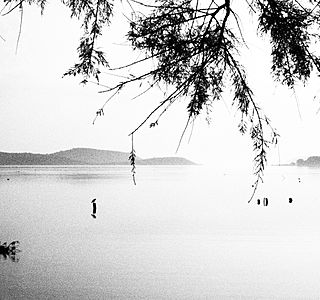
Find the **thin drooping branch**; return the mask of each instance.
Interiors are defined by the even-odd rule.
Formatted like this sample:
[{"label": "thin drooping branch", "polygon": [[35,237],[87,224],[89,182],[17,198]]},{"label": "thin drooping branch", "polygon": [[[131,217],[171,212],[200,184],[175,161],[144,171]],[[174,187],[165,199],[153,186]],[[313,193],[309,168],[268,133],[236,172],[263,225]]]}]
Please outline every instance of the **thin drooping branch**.
[{"label": "thin drooping branch", "polygon": [[[98,37],[102,35],[103,26],[109,25],[112,12],[112,5],[108,2],[111,0],[97,0],[94,2],[87,2],[84,4],[80,1],[75,2],[71,1],[66,3],[72,8],[72,15],[80,18],[81,12],[81,8],[85,10],[85,14],[83,22],[84,34],[81,39],[78,49],[79,57],[79,63],[77,63],[66,72],[63,76],[70,75],[74,76],[81,74],[84,78],[81,83],[86,84],[88,81],[89,77],[93,76],[99,82],[99,76],[101,72],[98,66],[108,67],[109,65],[105,57],[105,53],[95,48]],[[80,6],[83,4],[83,8]]]},{"label": "thin drooping branch", "polygon": [[178,145],[176,149],[176,153],[177,153],[180,147],[184,136],[186,131],[189,126],[190,120],[191,120],[191,116],[190,114],[187,120],[186,125],[185,125],[182,133],[179,140]]},{"label": "thin drooping branch", "polygon": [[141,81],[154,74],[155,70],[152,70],[148,72],[143,74],[136,77],[131,78],[125,81],[123,81],[105,90],[101,91],[98,92],[100,93],[106,93],[111,91],[116,90],[123,87],[128,85],[131,83],[138,82],[136,81]]},{"label": "thin drooping branch", "polygon": [[18,50],[18,48],[20,40],[22,30],[23,14],[23,5],[21,0],[19,8],[20,10],[20,19],[19,30],[17,39],[16,43],[15,54],[17,54]]},{"label": "thin drooping branch", "polygon": [[[249,100],[251,105],[253,109],[253,113],[251,114],[250,119],[252,124],[251,131],[251,137],[254,146],[254,150],[257,154],[254,158],[255,163],[255,167],[254,174],[256,175],[256,179],[254,183],[254,189],[248,203],[250,203],[254,196],[260,181],[262,182],[263,174],[265,168],[266,160],[266,148],[269,143],[277,144],[277,137],[278,135],[275,131],[271,126],[267,117],[266,116],[262,117],[260,114],[260,109],[253,98],[252,93],[248,86],[244,77],[244,75],[235,59],[228,49],[226,48],[227,58],[230,62],[230,65],[235,71],[240,80],[240,82],[244,90],[243,90],[246,101]],[[265,138],[264,128],[262,123],[263,121],[268,125],[271,131],[271,142],[267,141]],[[243,119],[243,114],[248,115],[248,103],[243,108],[239,107],[242,113],[242,121]],[[254,116],[256,120],[256,125],[254,122]]]},{"label": "thin drooping branch", "polygon": [[153,59],[160,55],[164,53],[165,51],[157,53],[156,53],[138,60],[136,60],[130,63],[116,67],[111,68],[108,70],[113,71],[123,69],[131,67],[135,65],[137,65],[148,60]]},{"label": "thin drooping branch", "polygon": [[253,4],[251,2],[250,4],[248,0],[245,0],[247,4],[252,12],[256,13],[256,9],[255,11]]},{"label": "thin drooping branch", "polygon": [[[100,2],[101,1],[103,0],[97,0],[96,7],[95,15],[94,16],[94,21],[92,27],[93,34],[92,35],[92,40],[90,45],[89,54],[89,63],[92,64],[92,55],[94,48],[97,36],[100,32],[98,29],[98,18]],[[97,28],[97,29],[94,30],[94,28]]]},{"label": "thin drooping branch", "polygon": [[[7,12],[1,15],[4,16],[5,16],[9,14],[14,10],[19,7],[20,8],[22,4],[25,0],[23,0],[18,3],[12,8]],[[7,3],[12,3],[12,1],[8,1]],[[5,8],[6,6],[8,4],[5,4]]]},{"label": "thin drooping branch", "polygon": [[303,10],[307,13],[309,13],[309,10],[304,7],[300,2],[301,1],[295,0],[293,1]]},{"label": "thin drooping branch", "polygon": [[1,16],[3,16],[2,12],[4,11],[9,4],[10,3],[12,2],[7,1],[0,11]]},{"label": "thin drooping branch", "polygon": [[[133,143],[133,135],[155,115],[159,115],[149,126],[154,127],[167,110],[180,98],[187,102],[187,121],[179,141],[180,146],[187,129],[203,111],[210,112],[214,102],[223,99],[223,93],[232,87],[233,96],[232,105],[236,105],[242,117],[238,126],[242,134],[247,133],[247,127],[253,144],[254,156],[254,173],[256,177],[251,201],[262,178],[266,162],[266,154],[268,146],[277,143],[277,134],[259,106],[247,81],[246,72],[239,59],[241,47],[246,46],[245,33],[241,26],[240,18],[233,6],[236,1],[226,0],[222,1],[158,0],[154,1],[138,0],[126,0],[132,12],[131,18],[124,19],[129,22],[130,29],[127,34],[127,39],[131,44],[132,49],[144,54],[143,58],[116,67],[110,68],[103,52],[96,49],[98,39],[102,34],[103,28],[109,25],[113,10],[113,0],[61,0],[71,11],[71,16],[82,20],[83,35],[78,48],[79,62],[67,71],[65,75],[82,75],[84,84],[92,77],[99,83],[100,68],[104,68],[118,77],[115,84],[98,85],[107,88],[99,93],[109,93],[106,101],[96,113],[93,124],[99,116],[103,115],[106,104],[128,85],[138,83],[140,88],[145,81],[148,87],[143,89],[133,99],[144,95],[154,87],[166,87],[170,93],[165,93],[162,100],[130,134],[132,146],[129,159],[132,167],[133,180],[135,185],[135,170],[136,156]],[[314,30],[320,28],[319,1],[277,0],[245,0],[244,5],[249,12],[257,14],[259,31],[270,39],[272,62],[271,74],[279,81],[293,90],[297,82],[306,83],[314,69],[320,73],[320,58],[316,50],[311,51],[313,45],[320,37]],[[8,14],[21,5],[24,0],[7,0],[1,12],[8,8],[8,3],[15,5],[2,15]],[[34,3],[44,8],[45,0],[27,0],[28,5]],[[127,71],[128,76],[117,75],[115,71]],[[271,139],[266,138],[270,131]],[[21,33],[21,21],[18,42]],[[134,73],[131,68],[136,68]]]},{"label": "thin drooping branch", "polygon": [[137,95],[130,99],[133,100],[134,100],[140,97],[145,94],[150,90],[156,85],[158,84],[158,81],[155,81],[148,86],[150,87],[148,87],[143,91],[141,92]]},{"label": "thin drooping branch", "polygon": [[136,181],[135,177],[136,171],[136,154],[134,148],[134,144],[133,133],[129,135],[131,135],[131,151],[129,157],[130,164],[132,168],[131,170],[133,182],[135,186],[136,185]]},{"label": "thin drooping branch", "polygon": [[163,105],[169,102],[171,103],[176,100],[183,91],[184,87],[188,85],[188,84],[192,79],[192,75],[188,78],[164,100],[148,114],[148,115],[134,130],[128,135],[132,135],[136,132],[149,120],[151,116],[153,116],[155,112],[159,110]]},{"label": "thin drooping branch", "polygon": [[319,0],[317,3],[310,12],[311,15],[318,6],[319,6],[320,2]]},{"label": "thin drooping branch", "polygon": [[104,108],[109,101],[117,94],[118,94],[122,87],[119,87],[104,103],[101,108],[97,110],[96,115],[93,121],[93,125],[95,124],[96,118],[97,120],[98,116],[100,116],[104,115]]}]

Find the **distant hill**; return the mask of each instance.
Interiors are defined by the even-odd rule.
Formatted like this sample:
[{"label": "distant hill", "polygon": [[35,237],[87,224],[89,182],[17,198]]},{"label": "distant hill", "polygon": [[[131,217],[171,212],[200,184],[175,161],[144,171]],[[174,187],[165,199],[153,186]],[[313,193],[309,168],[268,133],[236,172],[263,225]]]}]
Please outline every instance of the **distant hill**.
[{"label": "distant hill", "polygon": [[[76,148],[68,150],[48,154],[18,153],[0,152],[0,165],[114,165],[121,164],[119,165],[129,164],[128,158],[130,153],[128,153],[117,151],[101,150],[86,148]],[[136,164],[149,165],[189,165],[196,164],[186,159],[179,157],[168,157],[145,159],[137,158]]]},{"label": "distant hill", "polygon": [[124,152],[104,150],[100,150],[87,148],[74,148],[74,149],[63,151],[61,151],[51,154],[54,158],[64,159],[68,160],[72,162],[80,162],[80,164],[89,164],[98,165],[123,163],[128,161],[129,154]]},{"label": "distant hill", "polygon": [[137,164],[144,165],[195,165],[195,163],[191,161],[184,158],[178,157],[162,157],[158,158],[154,158],[137,160]]},{"label": "distant hill", "polygon": [[320,157],[318,156],[312,156],[306,159],[307,160],[299,159],[297,160],[295,165],[298,166],[316,167],[320,167]]},{"label": "distant hill", "polygon": [[78,161],[74,161],[62,157],[58,157],[51,154],[44,154],[22,153],[12,153],[0,152],[0,165],[57,165],[80,164],[82,163]]}]

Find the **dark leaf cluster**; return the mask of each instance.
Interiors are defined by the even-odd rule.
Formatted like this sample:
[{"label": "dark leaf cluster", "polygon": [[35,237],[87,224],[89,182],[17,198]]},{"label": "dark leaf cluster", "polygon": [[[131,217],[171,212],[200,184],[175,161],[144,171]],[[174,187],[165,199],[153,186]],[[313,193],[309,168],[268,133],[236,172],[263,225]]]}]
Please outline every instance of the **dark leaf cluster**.
[{"label": "dark leaf cluster", "polygon": [[262,33],[269,33],[272,49],[272,72],[276,79],[290,87],[294,87],[296,81],[306,82],[310,75],[315,63],[318,68],[320,60],[317,56],[311,54],[309,48],[312,38],[311,29],[317,22],[319,26],[319,18],[313,14],[311,9],[301,6],[298,1],[269,0],[267,1],[256,1],[256,5],[259,11],[259,27]]},{"label": "dark leaf cluster", "polygon": [[82,26],[84,30],[84,33],[80,41],[80,44],[78,48],[79,59],[79,63],[77,63],[63,75],[82,75],[84,79],[82,82],[86,84],[88,77],[93,76],[99,82],[100,66],[105,67],[109,66],[104,53],[100,50],[96,49],[95,45],[98,38],[102,33],[104,26],[109,24],[112,13],[113,5],[112,1],[98,0],[64,0],[63,3],[69,7],[71,11],[71,17],[76,17],[83,20]]},{"label": "dark leaf cluster", "polygon": [[133,133],[131,136],[132,140],[132,148],[130,153],[129,156],[128,160],[129,160],[131,167],[132,178],[135,185],[136,185],[135,175],[136,173],[136,153],[134,149],[133,137]]},{"label": "dark leaf cluster", "polygon": [[[305,83],[310,77],[314,69],[320,72],[320,58],[314,43],[319,42],[320,16],[320,1],[310,0],[241,0],[237,1],[225,0],[210,1],[198,0],[155,0],[151,1],[137,0],[125,0],[130,7],[132,16],[129,20],[130,29],[126,36],[132,48],[144,54],[144,58],[108,71],[130,69],[130,73],[113,86],[108,88],[105,92],[115,91],[113,95],[107,99],[104,105],[125,86],[135,82],[140,83],[139,88],[146,83],[147,87],[137,97],[156,87],[163,87],[167,88],[163,99],[131,133],[131,136],[158,112],[158,117],[149,125],[154,128],[163,114],[179,99],[186,99],[187,117],[187,124],[182,136],[189,124],[195,120],[202,112],[209,112],[214,108],[214,103],[222,98],[227,99],[231,89],[232,94],[230,101],[240,113],[239,130],[242,134],[248,133],[253,143],[255,170],[257,177],[255,188],[261,179],[266,163],[267,148],[272,144],[277,144],[278,135],[260,108],[248,81],[245,67],[241,62],[240,49],[246,45],[240,26],[241,21],[235,9],[235,3],[244,3],[243,7],[256,16],[257,24],[261,34],[268,36],[270,41],[272,61],[271,72],[275,79],[293,89],[298,80]],[[71,12],[71,16],[82,20],[83,35],[78,48],[79,62],[67,71],[65,75],[81,75],[85,84],[92,75],[99,81],[100,67],[110,68],[103,52],[96,47],[97,40],[102,34],[104,27],[109,25],[114,8],[113,0],[62,0]],[[150,68],[141,74],[141,67],[138,75],[131,74],[131,69],[150,61]],[[135,153],[133,146],[129,159],[132,166],[133,179],[135,172]],[[25,2],[6,0],[5,9],[9,2],[13,7],[6,14]],[[26,0],[28,4],[36,3],[43,9],[47,0]]]}]

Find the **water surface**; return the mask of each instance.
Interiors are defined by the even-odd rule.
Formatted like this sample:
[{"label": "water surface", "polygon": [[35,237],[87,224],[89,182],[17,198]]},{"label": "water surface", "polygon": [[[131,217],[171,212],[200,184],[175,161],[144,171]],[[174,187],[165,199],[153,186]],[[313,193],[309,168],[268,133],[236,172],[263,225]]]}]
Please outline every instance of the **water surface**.
[{"label": "water surface", "polygon": [[[252,177],[242,172],[224,172],[200,166],[138,166],[137,186],[132,183],[129,166],[87,167],[20,166],[16,167],[0,167],[0,241],[20,240],[19,262],[15,263],[0,257],[0,283],[1,299],[264,299],[318,299],[320,295],[319,279],[320,275],[320,192],[317,187],[320,177],[320,171],[316,169],[289,167],[272,167],[266,172],[264,184],[260,186],[255,198],[248,205],[251,189]],[[256,198],[268,197],[270,204],[266,207],[256,204]],[[91,215],[93,198],[97,199],[97,211],[95,220]],[[293,203],[289,204],[288,197],[293,197]]]}]

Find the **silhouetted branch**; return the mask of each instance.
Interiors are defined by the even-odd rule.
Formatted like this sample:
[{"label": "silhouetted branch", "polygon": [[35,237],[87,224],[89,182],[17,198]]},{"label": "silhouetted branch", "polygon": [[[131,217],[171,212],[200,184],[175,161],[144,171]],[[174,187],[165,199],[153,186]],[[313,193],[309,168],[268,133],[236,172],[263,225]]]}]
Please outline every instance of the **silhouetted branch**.
[{"label": "silhouetted branch", "polygon": [[176,149],[176,153],[177,153],[179,149],[183,138],[188,127],[190,122],[191,117],[190,114],[187,120],[187,122],[180,137],[177,148]]},{"label": "silhouetted branch", "polygon": [[[17,8],[20,7],[25,0],[23,0],[18,3],[12,8],[7,12],[3,14],[2,15],[2,16],[6,16],[7,15]],[[10,1],[8,1],[8,3],[13,3]],[[3,9],[5,8],[7,4],[5,4],[5,7]]]},{"label": "silhouetted branch", "polygon": [[23,13],[23,9],[22,0],[20,3],[20,22],[18,35],[16,45],[15,53],[17,54],[19,43],[21,35],[22,29]]},{"label": "silhouetted branch", "polygon": [[153,114],[157,111],[166,103],[170,101],[170,103],[176,100],[179,96],[183,90],[184,87],[188,85],[192,79],[193,75],[192,75],[186,79],[181,85],[164,100],[155,108],[151,111],[147,117],[128,135],[132,135],[140,129],[150,118]]},{"label": "silhouetted branch", "polygon": [[105,102],[102,106],[96,113],[96,115],[93,121],[93,126],[98,116],[104,115],[104,114],[103,110],[106,104],[120,91],[122,87],[119,87]]},{"label": "silhouetted branch", "polygon": [[134,100],[138,98],[139,97],[140,97],[146,93],[151,89],[159,82],[157,81],[155,81],[151,84],[150,84],[148,88],[147,88],[142,92],[132,98],[131,100]]},{"label": "silhouetted branch", "polygon": [[[238,60],[241,46],[247,46],[241,26],[241,20],[233,6],[235,2],[229,0],[219,1],[160,0],[156,1],[134,0],[126,0],[133,13],[131,18],[126,17],[125,21],[129,21],[130,29],[127,34],[127,39],[131,44],[132,49],[140,51],[145,57],[111,69],[103,52],[95,48],[104,27],[109,25],[113,9],[113,2],[106,0],[61,0],[71,11],[71,16],[82,20],[84,30],[78,49],[79,61],[63,75],[82,75],[84,84],[93,77],[99,82],[100,69],[105,67],[108,71],[125,70],[130,74],[133,67],[141,67],[136,72],[127,76],[113,75],[121,78],[114,84],[105,88],[101,93],[112,93],[101,108],[97,111],[93,124],[98,116],[104,115],[104,107],[123,88],[132,83],[139,83],[139,89],[146,80],[148,85],[132,99],[144,95],[154,87],[167,86],[169,96],[165,93],[162,100],[130,134],[132,146],[129,160],[132,166],[133,179],[135,184],[135,153],[133,145],[133,135],[155,114],[159,114],[150,127],[158,126],[158,121],[177,99],[185,97],[184,101],[188,101],[187,108],[188,118],[178,144],[179,148],[188,127],[202,111],[210,113],[214,102],[223,98],[223,94],[230,85],[233,89],[232,105],[236,104],[241,116],[238,128],[243,135],[248,129],[253,144],[254,158],[254,172],[256,179],[251,200],[262,178],[266,162],[266,151],[271,144],[276,144],[278,135],[259,106],[247,81],[245,69]],[[298,81],[306,83],[315,68],[320,74],[320,57],[315,49],[312,53],[311,48],[320,37],[319,33],[313,33],[320,28],[319,1],[245,0],[244,5],[249,11],[257,14],[259,31],[270,39],[272,62],[271,72],[275,79],[292,89]],[[27,0],[29,4],[35,3],[44,8],[45,0]],[[24,0],[18,3],[3,15],[6,15],[21,5]],[[7,0],[1,12],[8,8],[8,4],[16,3],[12,0]],[[22,12],[18,40],[20,39],[22,19]],[[271,140],[267,139],[265,134],[271,132]]]},{"label": "silhouetted branch", "polygon": [[136,185],[135,175],[136,173],[136,156],[134,148],[134,146],[133,133],[129,134],[131,135],[131,151],[129,156],[129,160],[132,167],[131,171],[132,175],[132,177],[134,185]]},{"label": "silhouetted branch", "polygon": [[250,4],[248,0],[245,0],[252,12],[253,11],[255,14],[256,12],[256,11],[253,6],[251,2]]}]

